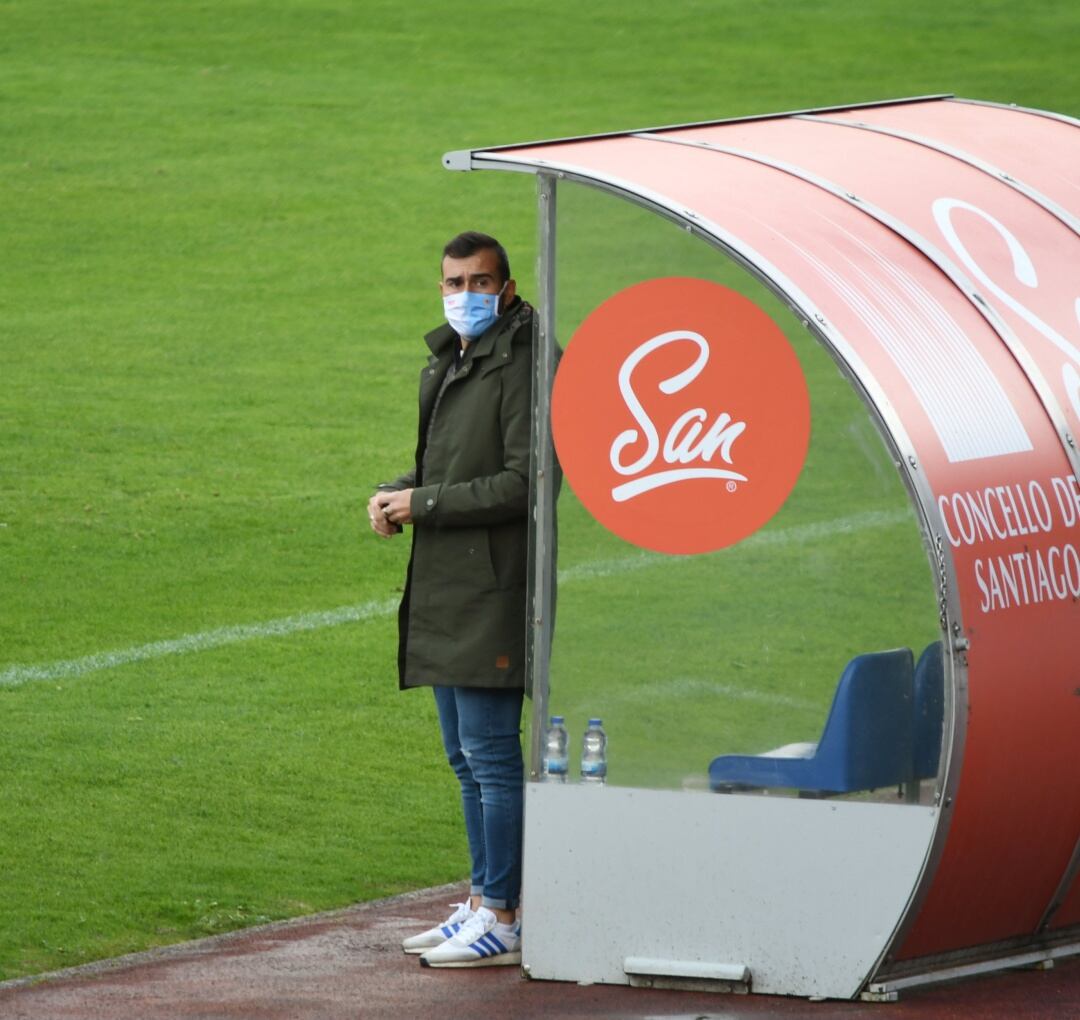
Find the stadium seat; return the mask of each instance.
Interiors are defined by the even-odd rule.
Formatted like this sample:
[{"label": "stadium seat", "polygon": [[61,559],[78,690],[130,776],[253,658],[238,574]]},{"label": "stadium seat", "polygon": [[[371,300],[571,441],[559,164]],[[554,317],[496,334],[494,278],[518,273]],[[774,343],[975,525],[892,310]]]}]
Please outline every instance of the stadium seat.
[{"label": "stadium seat", "polygon": [[794,744],[759,755],[723,755],[713,760],[709,767],[710,787],[719,792],[751,788],[793,788],[805,794],[823,796],[904,784],[913,777],[913,655],[909,648],[857,655],[846,667],[840,679],[822,735],[817,744]]},{"label": "stadium seat", "polygon": [[944,685],[943,652],[941,641],[929,645],[920,656],[914,672],[914,779],[934,778],[938,772],[941,744],[944,708]]}]

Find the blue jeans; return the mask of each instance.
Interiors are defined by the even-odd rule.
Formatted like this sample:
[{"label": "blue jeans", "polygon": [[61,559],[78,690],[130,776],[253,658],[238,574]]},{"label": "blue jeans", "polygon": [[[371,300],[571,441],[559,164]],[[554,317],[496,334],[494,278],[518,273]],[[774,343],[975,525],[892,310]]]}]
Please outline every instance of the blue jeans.
[{"label": "blue jeans", "polygon": [[520,898],[524,771],[520,740],[520,719],[524,693],[520,690],[437,686],[433,688],[446,755],[461,785],[464,819],[472,862],[470,894],[481,896],[482,905],[491,909],[516,909]]}]

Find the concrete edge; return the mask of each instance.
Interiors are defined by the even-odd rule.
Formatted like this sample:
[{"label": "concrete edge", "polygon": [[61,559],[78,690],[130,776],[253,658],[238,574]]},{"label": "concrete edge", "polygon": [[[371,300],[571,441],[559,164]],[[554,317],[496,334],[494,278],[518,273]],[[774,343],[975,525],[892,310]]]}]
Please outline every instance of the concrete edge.
[{"label": "concrete edge", "polygon": [[0,981],[0,992],[77,978],[94,977],[140,965],[165,962],[188,955],[196,956],[253,936],[281,932],[339,918],[376,911],[393,904],[406,903],[432,896],[459,894],[468,881],[465,877],[457,882],[416,890],[379,899],[359,902],[330,910],[237,929],[212,936],[180,942],[48,972]]}]

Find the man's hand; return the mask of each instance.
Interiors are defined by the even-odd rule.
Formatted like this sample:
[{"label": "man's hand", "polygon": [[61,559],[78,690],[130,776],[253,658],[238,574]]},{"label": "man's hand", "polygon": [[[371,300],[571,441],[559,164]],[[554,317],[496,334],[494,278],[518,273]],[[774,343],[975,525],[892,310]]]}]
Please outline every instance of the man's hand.
[{"label": "man's hand", "polygon": [[399,526],[412,523],[411,510],[410,511],[412,488],[399,491],[381,491],[374,494],[368,504],[368,515],[373,531],[387,539],[397,533]]}]

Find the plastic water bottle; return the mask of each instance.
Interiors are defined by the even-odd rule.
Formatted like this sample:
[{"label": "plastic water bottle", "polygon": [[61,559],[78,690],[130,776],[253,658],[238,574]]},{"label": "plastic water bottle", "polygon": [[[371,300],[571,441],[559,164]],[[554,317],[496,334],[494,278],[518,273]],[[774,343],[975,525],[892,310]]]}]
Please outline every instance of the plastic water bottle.
[{"label": "plastic water bottle", "polygon": [[543,760],[543,782],[565,783],[567,779],[568,765],[568,734],[564,724],[564,717],[559,715],[553,715],[545,737],[545,746]]},{"label": "plastic water bottle", "polygon": [[583,736],[581,760],[581,779],[582,783],[604,784],[607,772],[606,751],[607,738],[602,726],[602,721],[598,718],[590,718],[588,727]]}]

